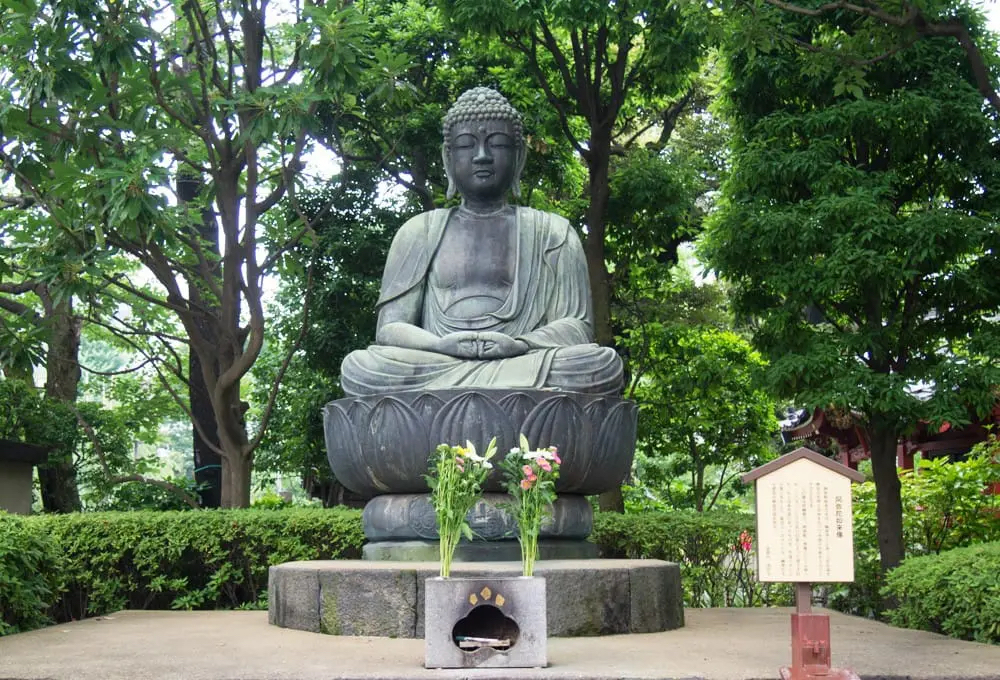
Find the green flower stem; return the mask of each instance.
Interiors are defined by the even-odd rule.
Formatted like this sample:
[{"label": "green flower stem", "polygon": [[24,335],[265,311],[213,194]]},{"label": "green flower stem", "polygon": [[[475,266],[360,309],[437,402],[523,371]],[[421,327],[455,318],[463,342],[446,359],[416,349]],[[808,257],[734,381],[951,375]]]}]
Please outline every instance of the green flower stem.
[{"label": "green flower stem", "polygon": [[472,533],[467,521],[467,515],[481,496],[481,489],[487,478],[492,467],[488,460],[495,453],[495,438],[482,458],[477,456],[474,448],[469,442],[465,448],[442,444],[437,447],[430,474],[425,477],[432,491],[431,500],[435,509],[439,538],[440,576],[449,577],[454,553],[463,535],[471,539]]},{"label": "green flower stem", "polygon": [[550,511],[556,498],[555,482],[559,475],[559,461],[554,448],[530,451],[522,435],[522,447],[512,450],[500,465],[504,471],[507,490],[513,501],[505,506],[517,522],[521,552],[522,572],[524,576],[532,576],[538,556],[538,543],[541,524]]}]

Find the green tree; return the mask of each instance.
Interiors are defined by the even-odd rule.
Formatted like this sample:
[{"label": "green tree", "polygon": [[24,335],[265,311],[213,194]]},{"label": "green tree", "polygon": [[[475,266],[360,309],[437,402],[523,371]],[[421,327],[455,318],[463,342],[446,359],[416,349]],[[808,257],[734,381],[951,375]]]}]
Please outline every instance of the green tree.
[{"label": "green tree", "polygon": [[[196,355],[215,420],[223,474],[222,505],[247,506],[253,453],[267,425],[267,406],[254,435],[247,431],[239,384],[261,352],[266,330],[261,283],[284,247],[308,233],[308,225],[270,210],[285,198],[292,201],[310,126],[321,100],[334,100],[345,109],[352,106],[349,91],[361,72],[366,27],[355,8],[305,6],[268,14],[268,2],[200,3],[187,0],[160,7],[146,2],[99,4],[44,0],[0,3],[3,108],[0,120],[5,142],[0,159],[6,177],[84,252],[101,251],[109,244],[144,265],[157,281],[146,288],[128,277],[97,272],[109,288],[172,313],[183,327],[183,336],[155,333],[160,351],[149,357],[160,370],[188,379],[181,344]],[[179,173],[200,179],[199,190],[179,203],[169,200]],[[137,315],[116,331],[128,339],[149,330]],[[284,236],[278,249],[264,253],[258,244],[265,229]],[[204,212],[210,213],[219,236],[219,255],[205,236]]]},{"label": "green tree", "polygon": [[693,327],[686,330],[676,326],[660,339],[659,360],[646,380],[639,383],[634,395],[643,410],[638,449],[648,458],[661,458],[670,479],[684,478],[685,490],[681,497],[674,493],[670,499],[672,507],[692,507],[698,511],[711,510],[720,498],[727,499],[737,494],[737,476],[770,459],[774,452],[774,434],[778,429],[774,401],[758,382],[764,363],[747,341],[734,332],[710,327]]},{"label": "green tree", "polygon": [[621,339],[634,367],[628,394],[641,405],[634,488],[658,507],[712,509],[720,499],[729,500],[739,493],[738,475],[773,456],[773,438],[778,429],[773,398],[765,391],[762,379],[766,364],[745,338],[733,331],[726,293],[718,283],[696,283],[683,267],[677,266],[665,277],[659,278],[655,293],[649,289],[638,302],[638,312]]},{"label": "green tree", "polygon": [[[349,352],[374,343],[376,319],[375,311],[382,271],[393,232],[414,210],[383,195],[389,178],[381,173],[372,174],[354,166],[346,169],[323,188],[301,194],[300,208],[314,224],[315,240],[312,248],[302,247],[287,254],[280,263],[281,284],[272,314],[276,330],[253,374],[256,403],[265,403],[266,393],[291,345],[299,345],[288,367],[283,389],[277,396],[271,422],[257,455],[257,470],[270,478],[281,473],[300,475],[307,490],[323,498],[326,505],[344,502],[343,488],[332,477],[327,461],[321,409],[328,401],[343,396],[339,383],[341,362]],[[311,298],[310,305],[317,311],[303,335],[299,311],[306,294]]]},{"label": "green tree", "polygon": [[[850,0],[831,0],[819,3],[801,3],[782,0],[737,0],[733,4],[744,11],[741,18],[751,23],[763,18],[757,30],[766,31],[774,27],[770,22],[780,20],[772,13],[753,11],[763,3],[793,14],[817,18],[835,19],[837,15],[853,15],[857,18],[867,18],[871,29],[877,32],[877,39],[873,40],[871,31],[865,31],[865,38],[852,42],[851,48],[861,48],[855,55],[843,49],[846,35],[837,36],[837,42],[829,42],[829,36],[813,36],[813,42],[796,37],[790,40],[801,49],[812,51],[826,51],[831,55],[837,54],[842,65],[857,74],[863,74],[869,65],[920,39],[931,37],[953,38],[965,53],[968,66],[980,92],[996,110],[1000,112],[1000,95],[997,91],[993,70],[978,41],[981,36],[982,22],[967,12],[969,5],[964,3],[952,11],[933,2],[893,1],[888,2],[868,0],[864,3],[857,3]],[[984,45],[989,49],[988,39]]]},{"label": "green tree", "polygon": [[[774,388],[801,405],[854,413],[870,444],[877,500],[878,540],[883,570],[895,566],[903,556],[902,509],[895,461],[898,437],[920,420],[967,422],[970,408],[982,411],[994,402],[998,373],[1000,241],[997,219],[1000,158],[996,110],[988,109],[959,47],[950,39],[922,39],[869,65],[864,81],[845,83],[837,60],[781,42],[752,51],[737,22],[727,49],[728,75],[725,91],[736,141],[732,169],[705,245],[704,256],[733,286],[737,312],[755,323],[755,342],[769,360],[768,376]],[[838,35],[862,42],[871,27],[857,14],[815,18],[783,13],[773,20],[798,39],[835,41]],[[934,3],[935,15],[962,11],[982,36],[981,17],[954,3]],[[914,387],[931,385],[931,398],[920,398]]]},{"label": "green tree", "polygon": [[[47,398],[71,405],[77,401],[81,376],[79,353],[83,319],[78,308],[80,295],[90,297],[100,294],[80,274],[86,267],[86,258],[69,238],[48,221],[32,200],[10,198],[0,203],[0,246],[4,247],[0,261],[0,367],[6,375],[33,383],[35,368],[45,367],[44,389]],[[71,512],[81,509],[74,462],[62,448],[52,452],[46,462],[38,467],[43,508],[51,512]]]}]

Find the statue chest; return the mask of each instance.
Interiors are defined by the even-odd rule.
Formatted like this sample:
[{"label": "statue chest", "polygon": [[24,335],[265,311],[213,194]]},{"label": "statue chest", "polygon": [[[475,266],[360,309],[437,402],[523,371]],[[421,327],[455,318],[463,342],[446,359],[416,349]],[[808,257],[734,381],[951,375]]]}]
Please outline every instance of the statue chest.
[{"label": "statue chest", "polygon": [[448,225],[430,267],[429,284],[442,309],[453,316],[473,317],[498,310],[508,296],[517,273],[517,232],[513,217],[496,223],[483,224],[484,220],[466,220],[457,214]]}]

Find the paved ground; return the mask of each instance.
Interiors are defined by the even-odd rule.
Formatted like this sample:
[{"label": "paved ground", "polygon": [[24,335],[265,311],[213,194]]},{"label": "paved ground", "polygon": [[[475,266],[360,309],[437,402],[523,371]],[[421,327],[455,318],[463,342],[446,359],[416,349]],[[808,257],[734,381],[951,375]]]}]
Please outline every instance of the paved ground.
[{"label": "paved ground", "polygon": [[[777,669],[789,660],[789,610],[739,609],[688,609],[685,628],[664,633],[586,638],[550,639],[548,669],[451,671],[423,670],[423,640],[335,637],[268,626],[266,612],[125,612],[0,639],[0,680],[141,680],[292,680],[469,678],[477,680],[528,678],[566,680],[701,678],[708,680],[739,680],[777,678]],[[834,665],[851,667],[864,678],[927,680],[1000,678],[1000,647],[964,642],[924,632],[903,630],[832,612]]]}]

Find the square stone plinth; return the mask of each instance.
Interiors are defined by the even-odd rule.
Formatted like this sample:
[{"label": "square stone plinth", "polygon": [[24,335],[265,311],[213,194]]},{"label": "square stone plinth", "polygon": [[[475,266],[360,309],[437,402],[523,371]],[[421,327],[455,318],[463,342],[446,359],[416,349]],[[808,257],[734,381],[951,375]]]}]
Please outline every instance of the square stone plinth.
[{"label": "square stone plinth", "polygon": [[448,578],[434,577],[425,580],[425,667],[430,668],[544,667],[547,663],[546,614],[546,583],[544,578],[536,577]]}]

